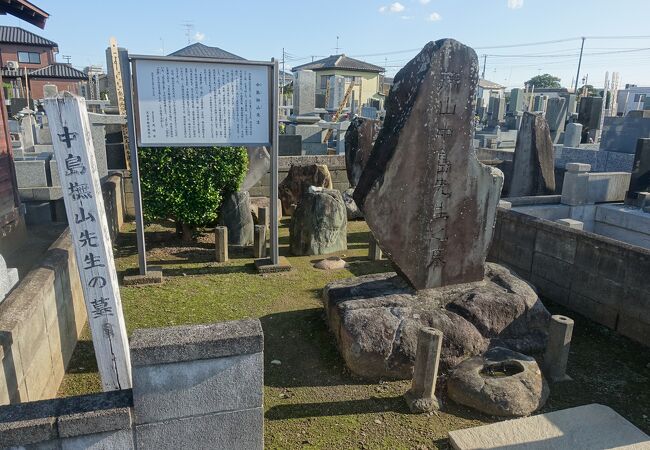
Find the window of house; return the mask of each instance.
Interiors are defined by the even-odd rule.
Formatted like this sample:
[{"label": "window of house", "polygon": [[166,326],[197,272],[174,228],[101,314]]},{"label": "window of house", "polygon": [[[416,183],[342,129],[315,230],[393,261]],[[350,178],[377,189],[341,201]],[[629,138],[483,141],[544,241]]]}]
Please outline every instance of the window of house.
[{"label": "window of house", "polygon": [[39,64],[41,63],[40,54],[36,52],[18,52],[18,62],[23,63]]},{"label": "window of house", "polygon": [[320,88],[322,89],[326,89],[327,87],[327,81],[329,77],[330,76],[321,76],[320,79]]},{"label": "window of house", "polygon": [[644,102],[645,100],[646,94],[635,94],[634,98],[634,102]]}]

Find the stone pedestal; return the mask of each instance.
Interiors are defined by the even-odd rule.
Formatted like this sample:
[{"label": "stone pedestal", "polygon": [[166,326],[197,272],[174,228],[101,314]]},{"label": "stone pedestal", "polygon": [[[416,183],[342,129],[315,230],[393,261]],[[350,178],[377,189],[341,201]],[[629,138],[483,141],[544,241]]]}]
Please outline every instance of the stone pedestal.
[{"label": "stone pedestal", "polygon": [[566,369],[567,365],[574,322],[572,319],[561,315],[552,315],[549,326],[548,341],[543,362],[543,370],[547,378],[552,382],[569,381],[572,379],[566,374]]},{"label": "stone pedestal", "polygon": [[348,368],[357,375],[370,379],[411,379],[416,355],[417,332],[424,326],[436,328],[444,334],[440,360],[440,369],[446,371],[470,356],[482,354],[491,346],[498,345],[526,354],[541,354],[545,351],[546,336],[550,315],[528,283],[503,266],[487,262],[485,276],[481,281],[418,291],[412,289],[404,280],[394,273],[375,274],[331,282],[323,289],[323,302],[330,329],[338,341],[338,346]]}]

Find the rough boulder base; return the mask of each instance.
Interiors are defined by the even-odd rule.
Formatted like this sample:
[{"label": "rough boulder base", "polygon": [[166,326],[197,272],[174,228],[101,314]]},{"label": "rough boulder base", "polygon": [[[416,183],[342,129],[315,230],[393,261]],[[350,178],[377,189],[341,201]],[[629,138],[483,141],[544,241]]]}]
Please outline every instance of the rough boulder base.
[{"label": "rough boulder base", "polygon": [[524,112],[521,125],[517,137],[517,141],[513,161],[512,178],[509,184],[509,197],[545,195],[555,194],[554,150],[548,123],[543,116],[535,113]]},{"label": "rough boulder base", "polygon": [[310,186],[321,187],[328,189],[332,189],[333,185],[331,175],[326,164],[309,164],[307,165],[292,165],[289,169],[288,176],[279,184],[279,195],[282,205],[282,212],[286,215],[292,215],[295,210],[296,206]]},{"label": "rough boulder base", "polygon": [[408,380],[412,375],[419,329],[424,326],[439,329],[443,334],[440,368],[442,372],[452,368],[468,357],[482,354],[491,346],[497,345],[528,354],[542,354],[545,348],[550,315],[537,296],[533,288],[505,267],[487,262],[483,281],[416,291],[394,272],[369,275],[331,282],[323,289],[323,302],[329,326],[337,340],[339,349],[348,367],[357,375],[371,379],[391,378]]},{"label": "rough boulder base", "polygon": [[485,259],[492,236],[497,206],[503,181],[501,171],[479,163],[472,147],[472,124],[478,65],[475,51],[456,41],[448,39],[430,43],[396,75],[386,105],[386,118],[354,193],[354,198],[384,252],[416,290],[483,280]]},{"label": "rough boulder base", "polygon": [[343,200],[345,204],[347,213],[347,220],[354,220],[363,219],[363,215],[360,210],[357,206],[353,198],[353,194],[354,188],[349,188],[342,193]]},{"label": "rough boulder base", "polygon": [[233,193],[226,197],[220,211],[219,218],[219,224],[227,227],[228,231],[228,243],[231,245],[246,246],[253,245],[254,237],[254,223],[251,211],[250,197],[248,192],[243,191]]},{"label": "rough boulder base", "polygon": [[345,158],[347,175],[351,186],[355,187],[367,162],[380,129],[381,125],[380,121],[360,117],[356,117],[351,122],[345,134]]},{"label": "rough boulder base", "polygon": [[501,347],[494,347],[481,356],[470,358],[459,364],[451,373],[447,382],[447,389],[450,399],[457,403],[464,405],[489,415],[512,417],[529,415],[544,405],[549,395],[549,388],[535,359],[517,352]]},{"label": "rough boulder base", "polygon": [[290,225],[290,247],[293,255],[317,255],[333,253],[347,249],[347,217],[345,205],[340,192],[336,190],[324,189],[316,191],[310,190],[304,194],[292,217]]}]

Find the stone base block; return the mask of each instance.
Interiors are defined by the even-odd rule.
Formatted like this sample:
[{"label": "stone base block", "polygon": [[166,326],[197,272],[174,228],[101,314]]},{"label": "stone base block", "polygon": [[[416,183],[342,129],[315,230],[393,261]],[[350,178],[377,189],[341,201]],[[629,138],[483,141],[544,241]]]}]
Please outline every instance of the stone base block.
[{"label": "stone base block", "polygon": [[323,293],[323,302],[330,328],[338,341],[339,350],[351,371],[360,376],[371,379],[410,379],[412,375],[419,329],[424,326],[441,330],[444,335],[440,365],[442,373],[468,357],[483,354],[489,347],[497,345],[527,354],[541,354],[545,349],[550,315],[531,286],[503,266],[487,263],[483,281],[416,291],[395,273],[376,274],[334,281],[325,286]]},{"label": "stone base block", "polygon": [[413,413],[422,413],[436,411],[440,409],[440,402],[438,398],[434,397],[433,399],[429,398],[425,398],[417,396],[410,390],[404,394],[404,398],[406,401],[410,411]]},{"label": "stone base block", "polygon": [[266,273],[271,273],[291,271],[292,267],[290,263],[286,257],[280,256],[277,264],[272,264],[270,258],[261,258],[254,261],[255,266],[259,273],[263,274]]},{"label": "stone base block", "polygon": [[142,285],[155,284],[159,284],[163,282],[163,276],[162,267],[152,266],[148,268],[147,273],[143,275],[124,276],[122,284],[125,286]]}]

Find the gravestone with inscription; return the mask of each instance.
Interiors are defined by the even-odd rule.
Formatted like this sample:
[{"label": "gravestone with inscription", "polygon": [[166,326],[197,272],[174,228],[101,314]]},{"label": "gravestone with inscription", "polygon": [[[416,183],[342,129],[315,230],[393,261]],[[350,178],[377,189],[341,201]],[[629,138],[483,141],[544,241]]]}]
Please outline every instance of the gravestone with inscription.
[{"label": "gravestone with inscription", "polygon": [[356,374],[368,378],[412,378],[418,331],[424,326],[441,330],[444,336],[440,364],[443,372],[470,356],[480,354],[496,344],[528,354],[543,352],[549,315],[531,286],[504,267],[484,262],[492,235],[503,178],[501,171],[479,163],[472,146],[472,126],[478,65],[475,51],[454,40],[441,40],[429,44],[396,75],[394,85],[386,102],[386,117],[354,192],[354,197],[382,251],[392,262],[397,272],[369,275],[331,282],[323,289],[323,302],[329,324],[347,366]]},{"label": "gravestone with inscription", "polygon": [[554,153],[553,144],[548,124],[545,118],[539,114],[525,112],[522,121],[519,131],[513,161],[512,175],[509,185],[509,196],[514,197],[543,195],[549,195],[555,193]]},{"label": "gravestone with inscription", "polygon": [[483,276],[483,266],[491,238],[503,177],[501,171],[479,163],[472,147],[473,100],[476,88],[478,67],[474,51],[454,40],[444,40],[429,44],[397,74],[392,90],[386,102],[386,118],[354,193],[354,198],[383,250],[416,289],[422,289],[481,280]]}]

